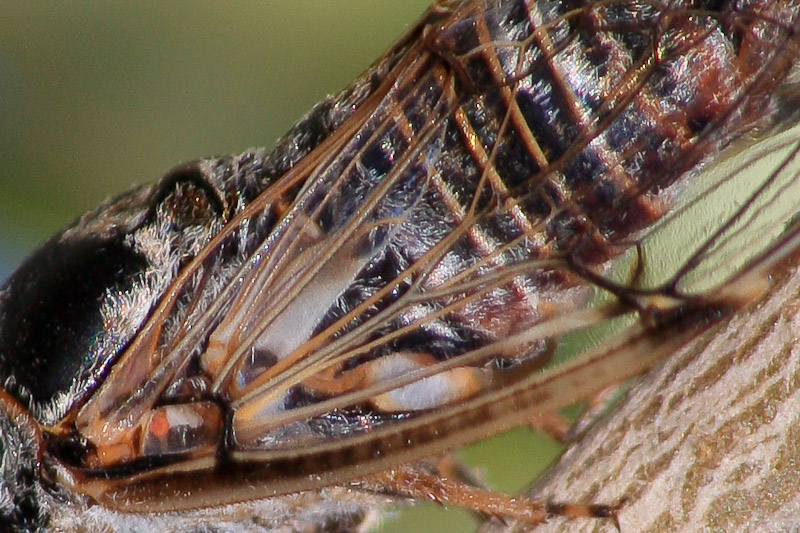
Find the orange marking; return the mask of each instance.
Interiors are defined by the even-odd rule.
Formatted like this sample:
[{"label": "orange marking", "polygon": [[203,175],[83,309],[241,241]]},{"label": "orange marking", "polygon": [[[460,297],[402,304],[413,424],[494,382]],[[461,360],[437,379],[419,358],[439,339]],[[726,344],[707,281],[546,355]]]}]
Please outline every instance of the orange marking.
[{"label": "orange marking", "polygon": [[134,458],[135,453],[131,445],[127,443],[118,443],[113,445],[98,447],[96,457],[93,458],[91,466],[95,468],[102,468],[112,465],[116,465],[127,462]]},{"label": "orange marking", "polygon": [[148,430],[149,434],[153,437],[160,440],[165,440],[170,430],[170,426],[165,413],[163,410],[158,410],[153,415]]}]

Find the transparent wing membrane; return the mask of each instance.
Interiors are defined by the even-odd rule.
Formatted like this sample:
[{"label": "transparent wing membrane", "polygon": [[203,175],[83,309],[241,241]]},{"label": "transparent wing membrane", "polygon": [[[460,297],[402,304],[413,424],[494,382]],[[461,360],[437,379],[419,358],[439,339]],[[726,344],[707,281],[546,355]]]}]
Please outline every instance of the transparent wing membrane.
[{"label": "transparent wing membrane", "polygon": [[[134,501],[153,511],[208,505],[344,482],[374,471],[436,454],[527,422],[541,412],[556,410],[640,373],[763,292],[771,274],[797,252],[800,134],[793,124],[800,5],[790,1],[684,2],[636,1],[561,2],[501,0],[441,3],[398,45],[392,70],[338,129],[245,207],[182,269],[138,335],[91,398],[65,421],[92,449],[79,467],[84,490],[111,507]],[[595,338],[564,364],[550,363],[579,332]],[[177,501],[183,482],[214,472],[185,502]],[[173,476],[167,489],[157,479]]]}]

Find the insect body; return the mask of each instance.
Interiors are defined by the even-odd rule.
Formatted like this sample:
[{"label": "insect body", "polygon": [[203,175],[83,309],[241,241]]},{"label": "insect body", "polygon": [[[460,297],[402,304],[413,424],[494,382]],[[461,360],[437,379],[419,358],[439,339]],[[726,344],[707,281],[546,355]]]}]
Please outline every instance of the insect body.
[{"label": "insect body", "polygon": [[[799,6],[793,2],[529,2],[441,2],[349,89],[316,107],[272,150],[204,160],[177,168],[153,186],[134,189],[86,215],[25,262],[0,292],[0,372],[4,379],[4,469],[4,517],[21,528],[127,528],[169,519],[172,529],[199,529],[206,521],[255,522],[267,529],[297,520],[343,525],[363,519],[363,504],[348,502],[346,488],[355,484],[371,494],[417,495],[412,483],[385,472],[525,422],[641,371],[751,298],[765,272],[797,246],[789,215],[769,218],[768,228],[787,230],[766,241],[727,279],[714,298],[699,298],[693,275],[737,247],[738,220],[758,217],[769,189],[793,180],[779,172],[769,178],[677,268],[653,287],[641,286],[642,250],[654,226],[675,220],[665,215],[708,160],[742,136],[787,125],[794,91]],[[568,333],[636,314],[642,317],[609,346],[541,376],[535,375]],[[635,266],[622,282],[614,280],[613,267],[626,261]]]}]

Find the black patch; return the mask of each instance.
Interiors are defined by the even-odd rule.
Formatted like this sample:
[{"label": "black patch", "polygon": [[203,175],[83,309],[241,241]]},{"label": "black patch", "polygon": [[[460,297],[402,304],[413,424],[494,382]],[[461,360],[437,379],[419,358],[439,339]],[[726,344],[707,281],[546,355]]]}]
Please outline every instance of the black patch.
[{"label": "black patch", "polygon": [[[57,393],[66,391],[77,381],[85,381],[122,348],[122,344],[130,339],[112,339],[107,335],[100,309],[110,290],[111,295],[131,291],[134,280],[147,266],[146,260],[117,241],[99,241],[94,239],[67,243],[52,240],[27,260],[10,278],[0,294],[0,380],[10,386],[6,389],[30,407],[51,401]],[[20,386],[30,392],[31,398],[20,398]]]},{"label": "black patch", "polygon": [[707,116],[703,116],[702,114],[697,114],[697,115],[689,117],[687,124],[688,128],[694,136],[700,136],[704,131],[708,125],[711,121],[711,117]]}]

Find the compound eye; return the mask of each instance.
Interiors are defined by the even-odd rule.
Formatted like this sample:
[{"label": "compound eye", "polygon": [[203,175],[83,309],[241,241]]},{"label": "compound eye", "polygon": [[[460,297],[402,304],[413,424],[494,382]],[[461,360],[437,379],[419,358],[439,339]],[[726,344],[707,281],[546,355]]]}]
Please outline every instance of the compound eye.
[{"label": "compound eye", "polygon": [[194,166],[177,167],[163,178],[156,191],[153,205],[160,216],[164,217],[174,231],[183,231],[193,226],[207,226],[216,220],[225,221],[227,217],[224,202],[215,189],[211,186],[201,170]]}]

